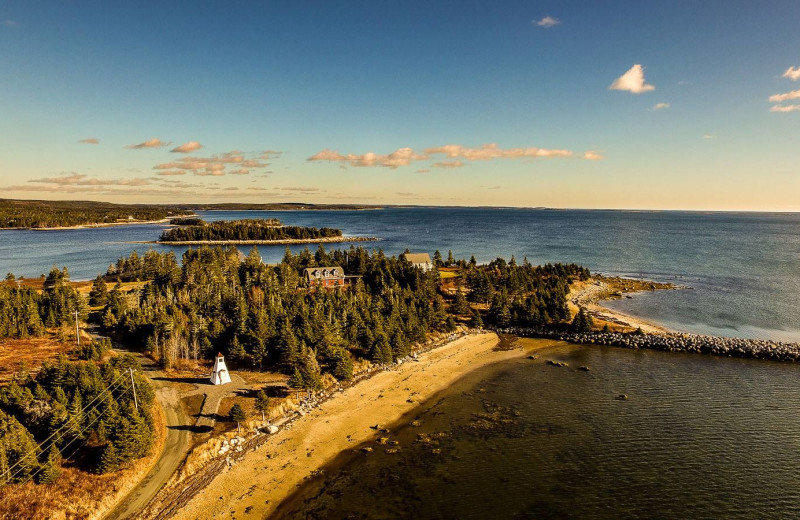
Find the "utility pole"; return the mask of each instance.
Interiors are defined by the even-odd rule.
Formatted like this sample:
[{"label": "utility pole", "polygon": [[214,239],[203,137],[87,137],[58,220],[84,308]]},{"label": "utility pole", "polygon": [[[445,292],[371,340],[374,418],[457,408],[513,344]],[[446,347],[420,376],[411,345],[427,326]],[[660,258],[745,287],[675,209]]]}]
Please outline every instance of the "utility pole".
[{"label": "utility pole", "polygon": [[133,392],[136,410],[138,411],[138,401],[136,393],[135,383],[133,371],[133,368],[129,368],[130,373]]},{"label": "utility pole", "polygon": [[76,330],[76,334],[77,346],[80,347],[79,325],[79,313],[77,309],[75,311]]}]

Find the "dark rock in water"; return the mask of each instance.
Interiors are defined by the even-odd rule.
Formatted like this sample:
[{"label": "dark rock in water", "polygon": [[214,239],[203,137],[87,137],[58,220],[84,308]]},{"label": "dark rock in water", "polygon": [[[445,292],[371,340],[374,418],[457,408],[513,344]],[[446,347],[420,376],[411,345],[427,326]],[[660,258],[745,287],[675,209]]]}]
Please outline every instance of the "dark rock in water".
[{"label": "dark rock in water", "polygon": [[587,366],[581,366],[580,365],[579,370],[584,371],[590,371],[590,368]]},{"label": "dark rock in water", "polygon": [[533,360],[535,360],[539,358],[535,355],[530,355],[526,358],[528,359]]},{"label": "dark rock in water", "polygon": [[629,396],[626,394],[620,394],[614,398],[617,400],[623,401],[629,399]]},{"label": "dark rock in water", "polygon": [[566,362],[554,360],[548,360],[547,363],[549,365],[559,367],[565,367],[569,365]]}]

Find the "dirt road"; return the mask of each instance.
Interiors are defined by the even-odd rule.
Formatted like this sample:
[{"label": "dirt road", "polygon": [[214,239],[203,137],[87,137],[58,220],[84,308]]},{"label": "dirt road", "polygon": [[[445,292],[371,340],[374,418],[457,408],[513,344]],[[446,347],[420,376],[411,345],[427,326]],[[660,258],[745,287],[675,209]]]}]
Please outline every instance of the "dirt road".
[{"label": "dirt road", "polygon": [[186,413],[182,404],[177,390],[167,381],[161,379],[162,375],[148,358],[141,356],[140,361],[144,369],[155,389],[156,396],[165,413],[167,432],[163,451],[157,462],[148,474],[132,492],[110,513],[104,518],[118,520],[130,518],[135,518],[138,512],[145,507],[178,468],[185,457],[191,445],[191,428],[194,420]]}]

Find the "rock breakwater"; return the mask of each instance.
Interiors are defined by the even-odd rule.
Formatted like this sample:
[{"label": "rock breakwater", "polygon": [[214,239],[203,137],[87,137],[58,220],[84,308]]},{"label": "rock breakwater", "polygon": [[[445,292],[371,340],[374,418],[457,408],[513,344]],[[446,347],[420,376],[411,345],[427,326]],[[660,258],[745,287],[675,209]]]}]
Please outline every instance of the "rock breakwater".
[{"label": "rock breakwater", "polygon": [[551,338],[573,343],[607,345],[633,349],[648,349],[672,352],[684,352],[699,353],[723,356],[794,362],[800,361],[800,344],[765,340],[721,337],[684,333],[634,333],[598,332],[578,333],[554,329],[510,327],[496,330],[497,332],[522,336]]}]

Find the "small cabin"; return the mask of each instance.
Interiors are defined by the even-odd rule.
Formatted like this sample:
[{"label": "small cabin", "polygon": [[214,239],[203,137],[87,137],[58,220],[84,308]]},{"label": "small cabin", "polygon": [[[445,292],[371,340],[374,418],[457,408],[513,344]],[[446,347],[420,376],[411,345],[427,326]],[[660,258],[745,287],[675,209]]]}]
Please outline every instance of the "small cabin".
[{"label": "small cabin", "polygon": [[345,285],[345,278],[344,270],[340,267],[315,267],[304,269],[304,275],[309,287],[316,288],[333,288]]},{"label": "small cabin", "polygon": [[433,268],[433,264],[430,257],[429,253],[405,253],[402,255],[404,259],[410,263],[415,267],[419,268],[426,272],[431,270]]}]

